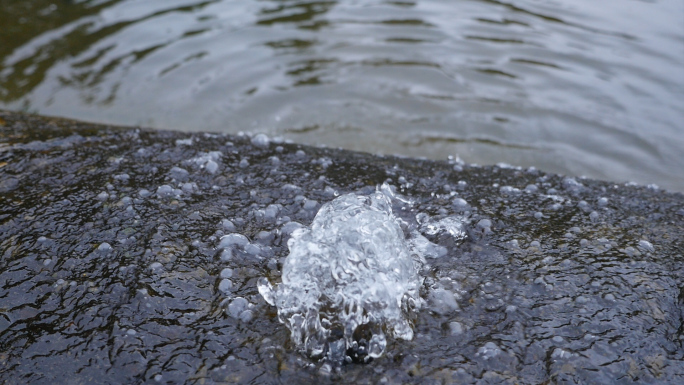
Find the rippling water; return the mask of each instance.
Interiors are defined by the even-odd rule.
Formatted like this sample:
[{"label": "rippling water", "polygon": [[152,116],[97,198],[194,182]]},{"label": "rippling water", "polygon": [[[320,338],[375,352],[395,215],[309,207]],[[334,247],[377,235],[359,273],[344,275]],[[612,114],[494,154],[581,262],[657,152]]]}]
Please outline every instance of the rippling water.
[{"label": "rippling water", "polygon": [[189,130],[258,131],[303,142],[374,152],[438,158],[457,153],[466,161],[487,164],[504,162],[556,172],[614,180],[655,184],[684,192],[684,107],[684,2],[623,0],[598,2],[586,0],[436,1],[278,1],[183,0],[11,1],[0,6],[0,107],[97,121]]}]

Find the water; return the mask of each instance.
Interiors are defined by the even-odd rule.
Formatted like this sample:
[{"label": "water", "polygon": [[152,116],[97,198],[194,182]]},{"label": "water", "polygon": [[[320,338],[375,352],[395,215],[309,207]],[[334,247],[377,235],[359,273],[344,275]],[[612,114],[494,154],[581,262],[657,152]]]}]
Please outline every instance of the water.
[{"label": "water", "polygon": [[456,153],[466,161],[484,164],[507,163],[572,175],[582,175],[621,182],[654,183],[671,190],[684,191],[684,137],[682,133],[684,85],[684,2],[619,0],[599,3],[587,0],[438,1],[254,1],[205,0],[15,1],[0,4],[0,107],[112,123],[187,130],[254,131],[304,142],[378,153],[392,153],[441,159]]},{"label": "water", "polygon": [[[509,383],[526,384],[559,383],[684,384],[683,276],[681,233],[684,216],[684,196],[654,189],[548,175],[537,170],[471,166],[460,162],[435,162],[347,153],[271,141],[268,145],[249,137],[128,130],[57,129],[49,119],[0,112],[4,124],[0,150],[0,337],[0,384],[100,383],[349,383],[360,384]],[[419,273],[421,308],[412,315],[412,340],[387,336],[384,353],[368,362],[337,365],[302,355],[277,311],[259,292],[259,278],[266,277],[280,289],[293,251],[288,240],[307,244],[321,218],[336,219],[336,197],[372,197],[383,182],[397,187],[379,189],[392,200],[392,211],[403,233],[415,227],[428,239],[417,244],[419,250],[444,250],[425,260]],[[392,223],[389,209],[371,210],[382,226]],[[214,174],[206,166],[212,158],[219,168]],[[249,153],[250,167],[239,167]]]},{"label": "water", "polygon": [[[412,314],[421,307],[420,289],[424,279],[419,275],[426,258],[440,257],[447,253],[435,253],[440,247],[427,241],[417,230],[395,216],[392,209],[392,190],[385,183],[381,188],[389,194],[379,191],[369,195],[346,194],[322,206],[310,226],[295,231],[287,244],[290,252],[282,266],[282,282],[274,289],[265,277],[259,283],[259,292],[269,304],[277,306],[279,319],[290,329],[292,339],[301,349],[314,358],[325,357],[336,363],[357,361],[364,362],[381,356],[387,345],[386,333],[395,338],[411,340],[414,334],[411,320]],[[423,223],[431,236],[445,231],[460,241],[465,238],[464,221],[450,217],[434,223],[425,217]]]}]

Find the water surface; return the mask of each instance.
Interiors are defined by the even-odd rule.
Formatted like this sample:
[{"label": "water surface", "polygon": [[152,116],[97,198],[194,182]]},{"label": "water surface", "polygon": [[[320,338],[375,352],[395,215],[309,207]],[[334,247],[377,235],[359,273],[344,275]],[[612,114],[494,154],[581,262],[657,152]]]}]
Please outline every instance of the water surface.
[{"label": "water surface", "polygon": [[24,1],[10,0],[0,6],[0,107],[102,122],[193,131],[261,132],[302,142],[373,152],[444,159],[448,155],[457,155],[469,162],[488,164],[503,162],[566,174],[649,184],[684,192],[684,136],[682,132],[684,85],[684,3],[677,1],[612,0],[598,3],[586,0],[438,1],[262,1],[198,0]]}]

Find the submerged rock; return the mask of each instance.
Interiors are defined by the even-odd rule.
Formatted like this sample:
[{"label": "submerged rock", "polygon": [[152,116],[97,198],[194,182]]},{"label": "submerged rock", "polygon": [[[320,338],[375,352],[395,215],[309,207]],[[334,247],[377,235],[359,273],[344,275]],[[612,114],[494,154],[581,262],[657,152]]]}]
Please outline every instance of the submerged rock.
[{"label": "submerged rock", "polygon": [[[0,382],[7,383],[293,383],[684,383],[684,196],[651,188],[550,175],[531,169],[471,166],[458,161],[442,162],[386,157],[282,143],[267,138],[118,128],[0,111]],[[390,299],[407,292],[423,303],[419,311],[395,313],[376,325],[385,333],[406,319],[414,338],[386,338],[383,355],[373,349],[372,360],[338,361],[301,354],[289,329],[279,321],[279,313],[259,294],[258,279],[265,277],[277,287],[267,298],[277,304],[288,285],[287,273],[307,274],[289,255],[309,256],[293,245],[316,245],[316,215],[325,216],[337,196],[372,197],[385,182],[382,196],[390,197],[397,227],[387,230],[406,242],[410,255],[429,254],[413,272],[406,264],[403,274],[417,277],[417,281],[398,279],[396,288],[385,287]],[[326,326],[328,349],[350,356],[373,337],[362,328],[345,341],[343,330]],[[332,311],[335,301],[317,310],[319,314]],[[334,282],[314,274],[311,282]],[[390,211],[377,211],[386,223]],[[347,241],[352,251],[360,243]],[[364,292],[371,304],[376,297]]]}]

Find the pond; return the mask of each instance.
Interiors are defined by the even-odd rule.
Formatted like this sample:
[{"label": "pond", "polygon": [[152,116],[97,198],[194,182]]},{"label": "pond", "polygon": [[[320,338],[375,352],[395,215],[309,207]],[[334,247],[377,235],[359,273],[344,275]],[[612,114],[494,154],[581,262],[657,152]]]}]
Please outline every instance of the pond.
[{"label": "pond", "polygon": [[9,0],[0,7],[0,108],[118,124],[191,131],[260,132],[304,143],[380,153],[443,159],[452,154],[479,164],[507,163],[557,173],[658,186],[675,191],[684,191],[684,137],[682,133],[684,85],[684,2],[619,0],[598,3],[587,0],[382,1],[378,0],[302,1],[159,0],[155,1],[107,0]]}]

